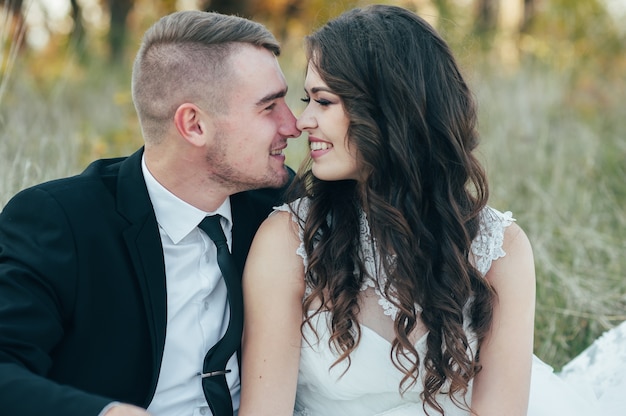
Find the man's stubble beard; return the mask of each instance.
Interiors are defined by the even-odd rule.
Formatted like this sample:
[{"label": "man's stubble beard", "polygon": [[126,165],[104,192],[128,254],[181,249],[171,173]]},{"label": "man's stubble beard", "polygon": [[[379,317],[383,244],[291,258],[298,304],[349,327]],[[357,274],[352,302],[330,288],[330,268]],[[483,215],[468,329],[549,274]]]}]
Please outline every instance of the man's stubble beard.
[{"label": "man's stubble beard", "polygon": [[259,177],[252,174],[246,174],[245,170],[238,170],[231,165],[226,160],[226,153],[228,138],[224,133],[218,132],[215,138],[215,145],[207,151],[206,157],[206,161],[211,173],[211,180],[220,184],[234,193],[255,189],[264,188],[279,188],[286,184],[288,180],[288,174],[285,165],[280,173],[271,170],[267,164],[267,169]]}]

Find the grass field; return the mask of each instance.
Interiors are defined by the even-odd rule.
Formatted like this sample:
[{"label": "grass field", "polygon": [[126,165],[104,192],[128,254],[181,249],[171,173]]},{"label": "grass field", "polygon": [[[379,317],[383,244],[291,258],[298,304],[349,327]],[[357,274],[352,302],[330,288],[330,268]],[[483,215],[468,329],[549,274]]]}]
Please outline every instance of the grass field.
[{"label": "grass field", "polygon": [[[586,347],[605,330],[626,318],[626,134],[624,122],[626,118],[626,81],[603,81],[601,76],[585,76],[576,73],[528,66],[506,76],[486,65],[470,69],[469,78],[478,98],[482,140],[481,153],[491,184],[491,205],[500,210],[511,210],[533,243],[537,273],[536,353],[543,359],[558,368]],[[35,183],[79,172],[94,158],[127,154],[142,144],[129,93],[129,69],[122,72],[93,68],[83,70],[71,67],[59,69],[56,76],[35,76],[19,63],[10,75],[5,95],[0,98],[0,207],[18,190]],[[302,68],[287,71],[291,89],[288,98],[296,113],[300,111]],[[306,147],[305,140],[292,141],[287,162],[296,167]]]},{"label": "grass field", "polygon": [[511,77],[501,77],[492,73],[484,73],[474,81],[480,108],[480,128],[483,136],[482,151],[491,184],[491,205],[500,209],[512,210],[519,223],[525,230],[533,245],[537,275],[536,354],[558,368],[583,349],[605,330],[626,319],[626,133],[625,83],[606,85],[599,79],[590,80],[572,71],[551,71],[527,68]]}]

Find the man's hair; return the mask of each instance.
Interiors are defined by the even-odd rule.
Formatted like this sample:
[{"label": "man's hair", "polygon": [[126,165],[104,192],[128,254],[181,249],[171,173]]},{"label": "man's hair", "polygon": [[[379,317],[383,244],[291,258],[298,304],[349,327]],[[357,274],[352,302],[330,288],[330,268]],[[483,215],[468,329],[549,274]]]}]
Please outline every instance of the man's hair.
[{"label": "man's hair", "polygon": [[133,100],[146,142],[158,143],[161,139],[178,106],[186,102],[193,102],[208,111],[217,112],[227,111],[227,94],[229,90],[230,65],[229,58],[245,44],[265,48],[277,56],[280,54],[280,47],[276,39],[262,24],[240,17],[200,11],[182,11],[165,16],[155,23],[145,34],[134,63],[132,77],[132,90]]}]

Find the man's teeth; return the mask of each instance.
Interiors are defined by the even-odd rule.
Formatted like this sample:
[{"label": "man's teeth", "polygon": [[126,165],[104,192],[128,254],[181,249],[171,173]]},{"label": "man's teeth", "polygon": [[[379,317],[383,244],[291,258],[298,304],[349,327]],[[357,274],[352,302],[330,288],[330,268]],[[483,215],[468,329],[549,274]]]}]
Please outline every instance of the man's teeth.
[{"label": "man's teeth", "polygon": [[333,147],[332,144],[325,142],[320,142],[316,141],[314,142],[310,142],[310,150],[314,151],[317,150],[325,150]]},{"label": "man's teeth", "polygon": [[283,152],[282,149],[275,149],[270,152],[271,155],[282,155]]}]

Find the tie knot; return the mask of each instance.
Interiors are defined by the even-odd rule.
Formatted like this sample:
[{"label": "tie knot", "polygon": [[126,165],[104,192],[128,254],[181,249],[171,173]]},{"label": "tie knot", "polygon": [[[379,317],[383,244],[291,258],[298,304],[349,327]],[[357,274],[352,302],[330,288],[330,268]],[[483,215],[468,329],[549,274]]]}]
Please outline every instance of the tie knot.
[{"label": "tie knot", "polygon": [[213,216],[208,216],[203,219],[198,226],[201,229],[213,240],[217,247],[227,246],[226,238],[220,223],[221,215],[211,215]]}]

